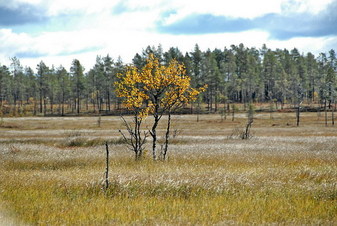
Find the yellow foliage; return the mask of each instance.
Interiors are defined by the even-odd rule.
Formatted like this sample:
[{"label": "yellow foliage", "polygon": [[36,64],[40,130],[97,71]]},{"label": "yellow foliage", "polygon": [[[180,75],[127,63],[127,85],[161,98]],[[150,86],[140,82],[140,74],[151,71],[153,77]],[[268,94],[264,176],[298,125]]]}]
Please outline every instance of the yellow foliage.
[{"label": "yellow foliage", "polygon": [[151,54],[147,60],[146,65],[140,70],[133,66],[128,66],[125,74],[120,74],[119,77],[120,81],[116,82],[117,95],[124,98],[123,103],[129,110],[137,111],[138,116],[145,117],[150,113],[154,112],[160,108],[164,111],[178,107],[182,104],[194,101],[199,93],[205,91],[206,87],[207,86],[197,89],[192,88],[190,83],[191,79],[189,76],[186,76],[186,71],[184,65],[179,63],[175,60],[172,60],[167,66],[160,64],[159,60]]}]

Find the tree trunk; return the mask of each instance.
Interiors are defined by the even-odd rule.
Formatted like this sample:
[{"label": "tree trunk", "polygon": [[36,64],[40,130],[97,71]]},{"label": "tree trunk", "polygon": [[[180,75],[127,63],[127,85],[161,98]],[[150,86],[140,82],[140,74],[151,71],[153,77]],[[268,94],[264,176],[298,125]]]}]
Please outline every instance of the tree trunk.
[{"label": "tree trunk", "polygon": [[223,111],[224,115],[224,119],[226,120],[227,118],[226,105],[225,103],[223,108],[224,112]]},{"label": "tree trunk", "polygon": [[235,115],[235,106],[233,103],[232,108],[232,121],[234,121]]},{"label": "tree trunk", "polygon": [[92,99],[93,109],[93,113],[97,112],[96,111],[96,106],[95,99]]},{"label": "tree trunk", "polygon": [[101,97],[99,100],[99,112],[103,111],[103,103],[104,105],[103,100]]},{"label": "tree trunk", "polygon": [[297,117],[296,125],[299,126],[300,122],[300,105],[297,106],[296,119]]},{"label": "tree trunk", "polygon": [[168,115],[168,119],[167,128],[165,136],[165,144],[163,154],[163,160],[167,159],[166,158],[167,153],[168,149],[169,140],[170,136],[169,137],[170,132],[171,118],[171,112],[169,112]]},{"label": "tree trunk", "polygon": [[54,111],[53,107],[54,103],[53,102],[53,98],[50,99],[50,105],[51,113],[53,116],[53,111]]},{"label": "tree trunk", "polygon": [[100,99],[98,94],[98,90],[96,93],[96,98],[97,104],[98,112],[100,112]]},{"label": "tree trunk", "polygon": [[229,115],[230,117],[230,103],[228,101],[227,106],[228,117]]},{"label": "tree trunk", "polygon": [[108,189],[109,185],[109,153],[108,142],[106,142],[106,165],[105,180],[105,189]]},{"label": "tree trunk", "polygon": [[79,116],[80,112],[80,99],[78,95],[77,104],[77,113]]},{"label": "tree trunk", "polygon": [[155,118],[155,122],[152,128],[151,135],[153,139],[153,140],[152,148],[153,160],[156,160],[157,159],[156,154],[156,147],[157,139],[156,128],[158,124],[158,120],[156,119]]},{"label": "tree trunk", "polygon": [[[157,159],[156,152],[157,138],[156,129],[158,125],[160,118],[157,112],[156,114],[155,112],[154,117],[154,123],[150,132],[151,135],[153,139],[152,148],[153,161]],[[158,112],[159,107],[157,105],[156,107],[157,110],[154,111]]]},{"label": "tree trunk", "polygon": [[197,113],[197,122],[199,122],[200,106],[200,102],[198,100]]},{"label": "tree trunk", "polygon": [[327,120],[328,122],[327,111],[327,101],[325,98],[324,102],[324,106],[325,116],[325,126],[328,126]]},{"label": "tree trunk", "polygon": [[86,100],[86,111],[89,112],[89,95],[87,95]]},{"label": "tree trunk", "polygon": [[41,115],[43,112],[43,99],[42,92],[40,92],[40,104],[39,102],[40,106],[40,110],[39,108]]},{"label": "tree trunk", "polygon": [[218,98],[217,91],[215,91],[215,112],[219,111],[218,110]]},{"label": "tree trunk", "polygon": [[334,117],[335,105],[333,100],[332,102],[332,123],[333,127],[335,123],[334,121]]},{"label": "tree trunk", "polygon": [[211,114],[213,107],[213,89],[211,89],[210,92],[210,106],[209,111]]},{"label": "tree trunk", "polygon": [[111,110],[111,106],[110,108],[111,104],[111,101],[109,89],[107,95],[108,95],[107,106],[107,111],[110,112]]},{"label": "tree trunk", "polygon": [[47,111],[47,107],[46,98],[45,95],[43,99],[44,104],[43,109],[44,107],[44,111],[42,112],[44,112],[44,116],[46,116]]},{"label": "tree trunk", "polygon": [[249,120],[246,125],[246,128],[242,137],[242,139],[249,139],[250,137],[250,129],[253,122],[252,120]]},{"label": "tree trunk", "polygon": [[141,156],[140,151],[140,141],[141,143],[140,136],[140,122],[138,117],[136,116],[134,119],[135,125],[134,130],[133,134],[134,133],[135,142],[134,143],[134,148],[136,156],[135,155],[136,159],[134,160],[139,160]]},{"label": "tree trunk", "polygon": [[61,109],[61,115],[64,116],[64,106],[65,98],[64,94],[62,94],[62,98]]}]

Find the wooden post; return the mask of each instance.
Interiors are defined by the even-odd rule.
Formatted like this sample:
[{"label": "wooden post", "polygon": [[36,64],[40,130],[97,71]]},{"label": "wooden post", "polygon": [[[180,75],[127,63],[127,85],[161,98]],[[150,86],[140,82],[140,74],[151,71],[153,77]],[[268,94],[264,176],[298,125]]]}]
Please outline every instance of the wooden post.
[{"label": "wooden post", "polygon": [[105,180],[105,188],[108,189],[109,185],[109,174],[108,176],[109,170],[109,153],[108,142],[106,142],[106,165]]}]

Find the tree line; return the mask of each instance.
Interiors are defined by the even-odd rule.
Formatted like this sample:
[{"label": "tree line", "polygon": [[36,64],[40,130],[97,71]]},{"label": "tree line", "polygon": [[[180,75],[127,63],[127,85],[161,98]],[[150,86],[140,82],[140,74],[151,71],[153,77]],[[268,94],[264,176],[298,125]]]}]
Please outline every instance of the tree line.
[{"label": "tree line", "polygon": [[[148,46],[140,53],[135,54],[131,64],[140,69],[146,65],[146,60],[150,54],[154,55],[162,65],[168,65],[172,58],[185,65],[186,74],[191,78],[192,88],[208,87],[195,102],[194,106],[206,106],[206,110],[210,112],[216,112],[220,110],[220,105],[225,106],[231,103],[273,102],[278,104],[282,107],[286,104],[292,104],[299,107],[302,102],[320,104],[326,108],[333,108],[337,94],[337,81],[336,77],[337,65],[336,55],[333,49],[326,53],[321,53],[317,56],[311,53],[300,53],[298,49],[277,49],[273,50],[264,45],[260,49],[246,47],[242,44],[238,45],[232,45],[228,48],[201,51],[197,43],[192,51],[183,53],[176,47],[171,47],[165,53],[160,44],[158,47]],[[89,113],[113,113],[123,110],[122,99],[116,95],[116,89],[115,84],[126,71],[127,65],[123,63],[121,58],[114,60],[108,55],[103,57],[97,56],[95,65],[86,72],[79,60],[74,59],[69,70],[63,67],[47,66],[42,60],[35,69],[22,66],[18,58],[13,57],[9,66],[0,64],[0,102],[1,112],[5,114],[59,115]]]}]

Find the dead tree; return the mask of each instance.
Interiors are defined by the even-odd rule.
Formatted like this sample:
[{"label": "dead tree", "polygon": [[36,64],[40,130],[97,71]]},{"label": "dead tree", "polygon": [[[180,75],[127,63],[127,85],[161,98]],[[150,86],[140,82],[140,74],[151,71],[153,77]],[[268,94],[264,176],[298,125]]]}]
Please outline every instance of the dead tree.
[{"label": "dead tree", "polygon": [[108,142],[106,142],[106,165],[105,180],[105,189],[108,189],[109,185],[109,151]]},{"label": "dead tree", "polygon": [[242,131],[242,135],[241,138],[244,139],[250,139],[251,137],[251,135],[250,130],[253,123],[254,115],[254,110],[252,104],[249,105],[248,116],[247,123],[245,128],[243,132]]},{"label": "dead tree", "polygon": [[119,131],[121,134],[125,142],[128,146],[130,150],[134,152],[135,156],[135,160],[140,160],[144,149],[144,145],[149,134],[148,132],[144,131],[142,135],[141,129],[142,119],[142,118],[136,114],[133,118],[133,123],[128,123],[121,115],[123,122],[128,134],[128,138],[120,129]]},{"label": "dead tree", "polygon": [[233,102],[232,107],[232,121],[234,121],[236,108],[235,104]]}]

